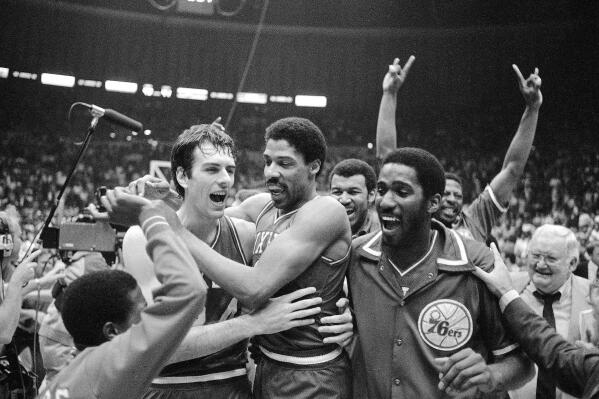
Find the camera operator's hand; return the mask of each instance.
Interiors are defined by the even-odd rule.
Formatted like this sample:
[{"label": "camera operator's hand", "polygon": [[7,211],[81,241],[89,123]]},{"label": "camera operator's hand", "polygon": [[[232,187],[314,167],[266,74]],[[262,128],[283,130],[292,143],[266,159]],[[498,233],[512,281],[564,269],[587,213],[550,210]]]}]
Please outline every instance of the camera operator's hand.
[{"label": "camera operator's hand", "polygon": [[139,216],[141,213],[143,208],[151,205],[151,201],[143,197],[131,193],[127,188],[121,187],[116,187],[112,190],[108,190],[105,195],[101,197],[101,203],[106,209],[111,223],[129,226],[139,224]]},{"label": "camera operator's hand", "polygon": [[170,186],[168,182],[155,176],[146,175],[133,181],[127,187],[130,193],[142,196],[145,198],[152,200],[158,199],[162,199],[168,195],[170,191]]},{"label": "camera operator's hand", "polygon": [[8,285],[20,290],[30,282],[35,276],[35,268],[38,264],[34,260],[41,254],[42,250],[40,249],[32,253],[28,256],[18,265],[13,273]]}]

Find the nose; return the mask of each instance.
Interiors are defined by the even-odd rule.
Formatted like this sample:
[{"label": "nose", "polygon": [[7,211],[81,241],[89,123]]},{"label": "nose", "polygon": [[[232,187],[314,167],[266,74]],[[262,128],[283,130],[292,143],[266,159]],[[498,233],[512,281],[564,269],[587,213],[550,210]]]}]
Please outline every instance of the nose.
[{"label": "nose", "polygon": [[352,201],[346,192],[344,192],[338,197],[338,200],[342,205],[346,205],[350,203]]},{"label": "nose", "polygon": [[382,196],[380,201],[378,205],[378,208],[382,211],[389,211],[395,208],[396,204],[393,200],[393,195],[390,190]]},{"label": "nose", "polygon": [[218,177],[217,181],[219,185],[224,186],[230,185],[232,181],[232,177],[226,169],[222,169],[218,176]]},{"label": "nose", "polygon": [[452,203],[452,204],[456,202],[456,199],[453,193],[450,193],[446,195],[445,194],[444,198],[447,202]]},{"label": "nose", "polygon": [[270,178],[278,178],[280,175],[278,168],[274,162],[269,165],[265,165],[264,170],[264,174],[267,181]]}]

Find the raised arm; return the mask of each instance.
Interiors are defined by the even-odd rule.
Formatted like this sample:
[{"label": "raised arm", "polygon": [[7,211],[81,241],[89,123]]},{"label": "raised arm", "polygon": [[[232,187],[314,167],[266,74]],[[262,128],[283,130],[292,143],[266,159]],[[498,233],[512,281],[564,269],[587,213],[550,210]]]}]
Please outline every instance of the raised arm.
[{"label": "raised arm", "polygon": [[276,237],[268,246],[254,267],[247,267],[222,256],[214,251],[191,233],[186,232],[183,236],[198,265],[207,276],[251,309],[257,308],[281,288],[298,276],[329,247],[336,246],[340,258],[346,253],[350,242],[349,223],[343,206],[331,197],[319,197],[304,205],[298,212],[291,227]]},{"label": "raised arm", "polygon": [[389,70],[385,76],[382,83],[383,93],[380,105],[377,124],[376,137],[376,152],[377,158],[382,159],[390,152],[397,148],[396,114],[397,94],[405,81],[415,57],[412,54],[402,69],[399,63],[399,58],[395,58],[393,64],[389,66]]},{"label": "raised arm", "polygon": [[543,100],[542,94],[540,90],[541,84],[541,80],[538,68],[535,68],[534,73],[525,79],[516,65],[512,65],[517,76],[518,86],[525,100],[526,106],[516,133],[511,142],[504,159],[502,169],[498,175],[494,177],[490,184],[493,191],[499,203],[504,204],[508,201],[511,193],[521,176],[523,172],[531,150],[536,130],[539,110]]}]

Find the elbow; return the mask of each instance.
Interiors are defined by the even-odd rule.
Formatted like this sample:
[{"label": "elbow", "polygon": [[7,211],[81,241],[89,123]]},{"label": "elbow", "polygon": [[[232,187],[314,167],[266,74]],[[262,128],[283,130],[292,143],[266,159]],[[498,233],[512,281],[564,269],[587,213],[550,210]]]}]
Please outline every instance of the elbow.
[{"label": "elbow", "polygon": [[242,305],[250,310],[254,310],[258,309],[268,301],[270,297],[270,293],[265,290],[261,289],[257,289],[253,291],[246,293],[242,297],[237,299],[242,303]]}]

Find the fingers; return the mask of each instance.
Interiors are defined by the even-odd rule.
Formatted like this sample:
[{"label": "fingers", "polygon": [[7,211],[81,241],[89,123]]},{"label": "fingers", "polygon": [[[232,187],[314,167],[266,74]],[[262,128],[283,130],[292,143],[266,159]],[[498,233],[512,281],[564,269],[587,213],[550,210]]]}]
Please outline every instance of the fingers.
[{"label": "fingers", "polygon": [[337,315],[328,316],[321,318],[321,323],[324,324],[335,324],[352,323],[353,319],[351,313],[348,309],[341,314]]},{"label": "fingers", "polygon": [[336,303],[337,308],[339,308],[341,312],[345,311],[345,308],[348,307],[349,303],[349,299],[347,298],[340,298]]},{"label": "fingers", "polygon": [[322,298],[318,297],[314,297],[316,298],[311,298],[299,301],[293,302],[290,307],[291,310],[299,310],[318,305],[322,302]]},{"label": "fingers", "polygon": [[109,217],[108,213],[104,212],[100,212],[95,205],[96,204],[89,204],[87,208],[94,219],[98,221],[108,221]]},{"label": "fingers", "polygon": [[320,325],[322,326],[318,327],[318,331],[323,334],[337,334],[344,333],[350,331],[354,332],[353,331],[353,326],[351,323],[347,323],[341,324],[337,323],[339,324],[324,325]]},{"label": "fingers", "polygon": [[276,300],[284,301],[291,302],[292,302],[298,299],[316,292],[316,288],[314,287],[306,287],[308,288],[303,288],[282,296],[274,298],[271,299]]},{"label": "fingers", "polygon": [[403,68],[403,74],[406,75],[408,74],[410,69],[412,65],[415,60],[415,56],[411,55],[406,63]]},{"label": "fingers", "polygon": [[42,249],[39,249],[33,252],[29,255],[21,262],[26,263],[27,263],[31,262],[37,258],[42,252]]},{"label": "fingers", "polygon": [[526,81],[523,76],[518,67],[516,64],[512,64],[512,67],[516,74],[518,79],[518,82],[521,87],[525,86],[526,82]]},{"label": "fingers", "polygon": [[503,268],[507,269],[503,260],[500,253],[499,252],[495,243],[491,243],[491,250],[493,254],[494,258],[494,264],[496,268]]},{"label": "fingers", "polygon": [[440,390],[443,390],[450,385],[455,389],[463,389],[462,385],[470,378],[477,375],[485,373],[488,370],[485,362],[481,355],[473,351],[469,347],[451,356],[445,363],[444,367],[441,368],[440,378],[441,378],[438,386]]},{"label": "fingers", "polygon": [[306,317],[313,316],[321,312],[323,310],[319,307],[314,307],[312,308],[304,309],[293,312],[290,314],[291,320],[296,320],[305,319]]},{"label": "fingers", "polygon": [[323,343],[328,344],[338,344],[341,346],[346,346],[350,343],[352,338],[353,338],[353,331],[349,331],[342,334],[327,337],[323,339]]}]

